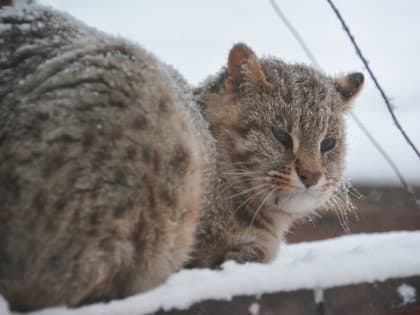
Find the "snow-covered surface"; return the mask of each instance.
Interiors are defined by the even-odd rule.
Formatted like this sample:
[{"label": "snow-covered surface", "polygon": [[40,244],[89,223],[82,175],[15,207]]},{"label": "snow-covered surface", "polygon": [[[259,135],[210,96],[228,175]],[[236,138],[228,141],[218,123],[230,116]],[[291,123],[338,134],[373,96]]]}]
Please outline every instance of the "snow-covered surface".
[{"label": "snow-covered surface", "polygon": [[[260,55],[273,55],[290,62],[309,62],[302,50],[275,14],[268,1],[243,0],[231,1],[216,0],[210,1],[181,0],[171,1],[123,0],[119,1],[83,0],[64,1],[60,0],[39,0],[41,2],[69,12],[89,24],[109,33],[116,34],[132,39],[157,55],[164,61],[176,67],[191,83],[196,84],[217,71],[225,64],[228,52],[234,42],[245,41]],[[336,0],[336,4],[348,22],[355,37],[360,45],[388,95],[393,99],[398,117],[417,147],[420,148],[420,103],[420,90],[417,85],[420,68],[420,42],[418,38],[420,1],[411,1],[353,0]],[[282,9],[302,35],[325,70],[332,74],[364,70],[341,27],[326,1],[300,0],[276,0]],[[409,182],[420,185],[420,162],[396,129],[386,110],[383,102],[371,81],[367,79],[364,91],[355,105],[355,111],[368,129],[396,162]],[[349,147],[347,176],[358,182],[371,183],[398,183],[397,179],[391,169],[352,121],[349,130]]]},{"label": "snow-covered surface", "polygon": [[255,302],[251,304],[249,308],[249,311],[251,315],[258,315],[260,308],[260,304]]},{"label": "snow-covered surface", "polygon": [[319,304],[323,302],[324,300],[324,293],[323,289],[318,287],[314,289],[314,299],[316,304]]},{"label": "snow-covered surface", "polygon": [[407,284],[403,283],[403,284],[399,286],[397,290],[402,300],[402,304],[404,305],[408,304],[413,303],[416,301],[416,288],[413,287]]},{"label": "snow-covered surface", "polygon": [[[204,269],[183,270],[171,276],[165,284],[151,291],[119,301],[114,301],[108,304],[98,304],[71,310],[64,308],[54,308],[32,313],[32,315],[139,315],[157,311],[160,307],[166,310],[174,308],[184,309],[199,301],[208,299],[229,300],[234,296],[243,295],[258,295],[265,293],[303,289],[314,289],[321,290],[326,288],[344,285],[368,282],[381,281],[391,278],[409,277],[415,275],[420,275],[420,231],[416,232],[394,232],[378,234],[365,234],[353,235],[322,241],[282,246],[279,258],[269,265],[257,264],[251,264],[239,265],[233,262],[226,262],[220,271]],[[409,300],[412,292],[404,286],[399,293]],[[2,306],[0,299],[0,311]]]},{"label": "snow-covered surface", "polygon": [[8,306],[7,303],[4,298],[0,295],[0,315],[2,315],[9,314],[8,310]]}]

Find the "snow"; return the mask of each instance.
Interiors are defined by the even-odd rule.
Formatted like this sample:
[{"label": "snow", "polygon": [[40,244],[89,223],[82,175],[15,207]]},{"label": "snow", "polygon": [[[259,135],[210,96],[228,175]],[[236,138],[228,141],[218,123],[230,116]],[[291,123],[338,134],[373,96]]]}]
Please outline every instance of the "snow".
[{"label": "snow", "polygon": [[10,25],[0,24],[0,33],[3,32],[10,31],[12,29]]},{"label": "snow", "polygon": [[314,291],[314,300],[316,304],[319,304],[323,302],[324,300],[324,292],[322,288],[315,288]]},{"label": "snow", "polygon": [[403,283],[403,284],[399,286],[397,290],[402,300],[402,304],[404,305],[408,304],[413,303],[416,301],[416,289],[413,287],[407,284]]},{"label": "snow", "polygon": [[[173,65],[193,84],[197,84],[209,75],[217,72],[226,62],[228,52],[234,42],[243,41],[249,44],[259,56],[273,55],[289,62],[309,62],[299,46],[275,14],[268,1],[243,0],[239,7],[235,1],[216,0],[212,1],[179,0],[172,2],[137,0],[139,1],[122,0],[117,2],[94,0],[87,2],[83,0],[64,1],[56,0],[41,0],[40,2],[65,10],[83,21],[108,33],[117,34],[135,41],[158,56],[166,63]],[[412,39],[418,38],[420,3],[415,1],[401,3],[393,1],[372,0],[368,2],[360,0],[351,1],[337,0],[337,5],[346,19],[377,77],[395,106],[397,116],[416,146],[420,148],[420,107],[418,103],[420,91],[416,86],[417,75],[420,71],[420,41]],[[331,75],[353,71],[365,71],[336,18],[326,2],[306,0],[277,0],[278,4],[305,39],[323,68]],[[403,174],[411,184],[420,185],[420,162],[395,127],[378,92],[366,73],[366,82],[364,90],[354,106],[355,112],[400,168]],[[358,183],[395,184],[399,181],[392,170],[354,123],[350,121],[347,177]]]},{"label": "snow", "polygon": [[[165,284],[153,290],[118,301],[114,301],[107,304],[98,304],[82,307],[78,309],[53,308],[31,313],[29,315],[139,315],[154,312],[161,308],[167,310],[174,308],[181,309],[186,309],[196,302],[209,299],[218,300],[231,300],[233,296],[244,295],[258,295],[265,293],[303,289],[323,290],[332,287],[360,283],[382,281],[391,278],[400,278],[420,275],[420,253],[417,248],[420,243],[420,231],[413,232],[391,232],[387,233],[351,235],[329,240],[288,245],[282,245],[280,256],[272,263],[267,265],[252,263],[239,265],[231,261],[224,263],[221,270],[196,269],[190,270],[183,270],[171,276]],[[403,286],[399,293],[410,301],[412,294],[412,290]],[[320,301],[322,296],[318,296]]]},{"label": "snow", "polygon": [[9,314],[8,309],[8,305],[5,299],[0,295],[0,315],[5,315]]},{"label": "snow", "polygon": [[260,306],[259,304],[254,302],[254,303],[251,304],[249,308],[249,311],[251,315],[257,315],[259,314]]}]

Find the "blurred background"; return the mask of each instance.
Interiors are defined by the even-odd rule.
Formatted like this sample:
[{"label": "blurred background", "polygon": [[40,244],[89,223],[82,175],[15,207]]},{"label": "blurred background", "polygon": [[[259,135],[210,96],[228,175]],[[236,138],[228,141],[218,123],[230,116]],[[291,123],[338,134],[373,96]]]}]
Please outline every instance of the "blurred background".
[{"label": "blurred background", "polygon": [[[163,61],[176,67],[192,85],[197,85],[209,75],[216,73],[226,63],[228,51],[235,42],[242,41],[250,45],[259,56],[271,55],[292,63],[311,63],[276,14],[268,1],[247,0],[235,1],[157,0],[153,1],[135,0],[104,1],[96,0],[84,1],[40,0],[40,2],[68,12],[88,24],[106,32],[133,40],[155,54]],[[351,1],[337,0],[336,4],[348,23],[352,32],[367,58],[370,65],[395,107],[396,115],[416,146],[420,148],[420,90],[418,80],[420,69],[420,1],[373,0],[369,1],[355,0]],[[337,19],[326,1],[300,0],[278,0],[277,4],[300,33],[324,70],[333,76],[353,71],[363,71],[366,77],[365,89],[355,103],[354,110],[366,127],[397,164],[406,180],[418,190],[420,183],[420,162],[394,125],[382,99],[367,74]],[[366,199],[356,201],[360,219],[351,218],[350,227],[351,232],[382,231],[394,229],[420,229],[420,202],[401,189],[399,182],[393,171],[353,121],[349,117],[348,140],[349,144],[346,175],[359,189]],[[320,238],[344,233],[338,224],[334,213],[331,217],[332,231],[328,231],[328,214],[321,222],[300,228],[306,233],[297,232],[291,234],[290,241]],[[307,230],[319,231],[309,237]]]}]

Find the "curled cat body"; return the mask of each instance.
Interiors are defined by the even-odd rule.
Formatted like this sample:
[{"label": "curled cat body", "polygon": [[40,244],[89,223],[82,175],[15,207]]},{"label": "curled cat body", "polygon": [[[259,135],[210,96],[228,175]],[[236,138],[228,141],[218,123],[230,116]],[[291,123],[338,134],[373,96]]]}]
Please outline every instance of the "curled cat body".
[{"label": "curled cat body", "polygon": [[206,190],[208,164],[211,159],[212,138],[200,113],[194,109],[191,90],[176,72],[139,47],[122,39],[108,36],[86,26],[67,15],[42,6],[5,6],[0,9],[0,281],[0,292],[8,301],[12,309],[23,311],[58,305],[75,306],[95,301],[120,298],[150,289],[163,282],[169,274],[181,268],[189,257]]},{"label": "curled cat body", "polygon": [[4,7],[0,7],[0,236],[0,292],[15,310],[30,310],[56,305],[76,306],[87,303],[125,297],[155,287],[181,267],[215,267],[226,260],[268,262],[275,257],[284,234],[294,221],[327,204],[340,190],[344,165],[345,141],[344,116],[363,84],[363,76],[359,73],[333,78],[304,65],[290,65],[274,58],[258,58],[246,44],[237,44],[230,50],[226,68],[194,90],[172,69],[135,44],[99,32],[62,13],[40,6]]}]

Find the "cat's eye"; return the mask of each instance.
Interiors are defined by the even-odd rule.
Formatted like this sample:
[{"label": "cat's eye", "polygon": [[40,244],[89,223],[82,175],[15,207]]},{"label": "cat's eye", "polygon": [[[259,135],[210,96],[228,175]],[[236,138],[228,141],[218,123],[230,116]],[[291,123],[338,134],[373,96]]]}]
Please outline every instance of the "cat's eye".
[{"label": "cat's eye", "polygon": [[336,141],[334,138],[326,138],[321,142],[320,147],[321,152],[325,152],[329,151],[335,147]]},{"label": "cat's eye", "polygon": [[283,130],[278,128],[272,127],[272,130],[273,134],[275,137],[285,148],[290,149],[293,147],[293,142],[291,137],[288,133]]}]

